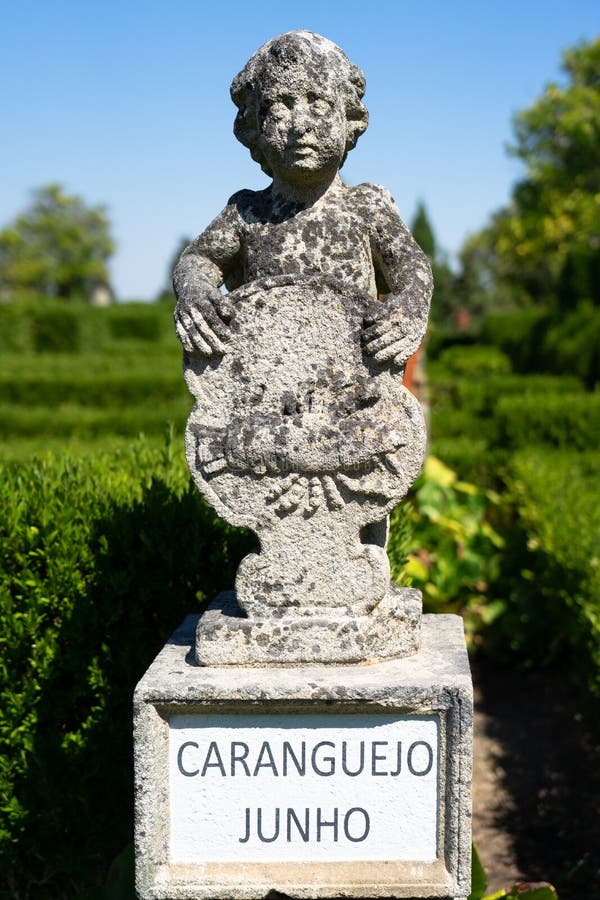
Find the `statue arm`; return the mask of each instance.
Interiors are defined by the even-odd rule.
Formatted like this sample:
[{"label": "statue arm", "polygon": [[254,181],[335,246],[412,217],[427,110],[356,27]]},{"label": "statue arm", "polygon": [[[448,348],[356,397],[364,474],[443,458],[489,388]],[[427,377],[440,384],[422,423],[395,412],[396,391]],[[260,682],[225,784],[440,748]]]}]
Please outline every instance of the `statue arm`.
[{"label": "statue arm", "polygon": [[382,301],[373,301],[364,320],[363,340],[366,351],[379,361],[385,363],[393,362],[402,368],[410,356],[414,354],[420,345],[426,332],[433,282],[429,261],[402,221],[397,208],[389,192],[379,187],[372,187],[373,194],[369,205],[373,207],[373,214],[371,218],[371,244],[378,288],[388,296]]},{"label": "statue arm", "polygon": [[226,296],[218,289],[225,283],[231,286],[234,274],[239,265],[240,247],[239,231],[235,206],[231,201],[225,209],[183,252],[174,270],[173,283],[177,302],[174,314],[176,333],[185,350],[189,352],[198,351],[207,356],[224,352],[229,333],[228,322],[231,316],[230,304]]}]

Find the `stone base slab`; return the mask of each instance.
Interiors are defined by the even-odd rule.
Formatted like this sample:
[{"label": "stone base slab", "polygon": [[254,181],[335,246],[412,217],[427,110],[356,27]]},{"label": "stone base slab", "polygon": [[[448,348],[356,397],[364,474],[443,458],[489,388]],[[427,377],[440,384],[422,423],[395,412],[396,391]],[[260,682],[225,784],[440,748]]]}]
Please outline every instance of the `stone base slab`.
[{"label": "stone base slab", "polygon": [[402,657],[415,653],[419,648],[422,601],[420,592],[410,588],[401,588],[391,583],[385,597],[369,615],[355,617],[324,608],[312,615],[287,614],[262,618],[245,618],[238,605],[233,590],[218,595],[199,620],[196,632],[195,657],[200,666],[266,666],[315,663],[334,664],[371,661]]},{"label": "stone base slab", "polygon": [[[368,665],[249,667],[208,667],[196,665],[193,646],[198,617],[190,615],[167,643],[136,688],[134,702],[136,885],[140,900],[260,900],[274,892],[296,898],[466,898],[470,891],[472,732],[472,689],[461,618],[448,615],[425,615],[422,620],[422,641],[418,654]],[[200,729],[184,751],[183,766],[192,772],[201,765],[202,730],[227,719],[233,738],[247,741],[234,724],[253,719],[259,728],[283,717],[297,722],[309,716],[326,722],[327,730],[354,716],[369,739],[371,727],[379,722],[399,720],[402,728],[434,721],[437,731],[434,801],[438,808],[432,817],[434,858],[417,860],[398,858],[373,859],[356,844],[349,858],[330,862],[307,845],[305,858],[284,862],[262,859],[224,861],[204,855],[202,863],[178,857],[171,838],[181,823],[171,819],[178,766],[173,767],[173,736],[182,717]],[[294,802],[283,777],[261,780],[260,785],[273,782],[277,805]],[[185,814],[193,807],[192,795],[202,778],[182,778]],[[247,804],[248,779],[233,783],[241,812]],[[398,830],[406,823],[402,787],[394,814]],[[218,801],[209,805],[217,825],[228,828]],[[228,769],[226,778],[214,777],[218,787],[233,782]],[[416,748],[412,766],[418,769],[425,765]],[[406,769],[408,744],[403,744],[403,773]],[[386,798],[392,779],[373,779],[385,783]],[[234,833],[233,846],[243,847],[237,840],[239,829]],[[324,790],[333,779],[321,779]],[[198,834],[190,830],[198,848]]]}]

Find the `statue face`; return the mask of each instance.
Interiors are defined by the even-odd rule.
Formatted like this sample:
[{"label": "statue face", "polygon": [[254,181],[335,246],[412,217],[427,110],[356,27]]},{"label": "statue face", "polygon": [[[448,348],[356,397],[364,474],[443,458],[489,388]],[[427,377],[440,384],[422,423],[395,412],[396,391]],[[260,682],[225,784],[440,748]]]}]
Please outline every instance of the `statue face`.
[{"label": "statue face", "polygon": [[346,122],[345,109],[333,79],[322,80],[308,73],[302,65],[291,65],[278,72],[261,91],[259,110],[260,147],[274,175],[282,180],[311,184],[321,177],[333,174],[339,169],[346,149]]}]

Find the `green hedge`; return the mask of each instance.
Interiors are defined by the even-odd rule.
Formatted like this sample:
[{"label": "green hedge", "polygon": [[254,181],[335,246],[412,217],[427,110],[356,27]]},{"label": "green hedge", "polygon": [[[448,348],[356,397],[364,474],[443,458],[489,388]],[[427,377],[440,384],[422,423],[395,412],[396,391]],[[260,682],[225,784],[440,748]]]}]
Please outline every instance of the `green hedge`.
[{"label": "green hedge", "polygon": [[600,382],[600,309],[583,304],[582,307],[559,321],[552,324],[545,337],[545,349],[547,366],[553,371],[569,372],[578,376],[591,388]]},{"label": "green hedge", "polygon": [[165,640],[186,614],[200,608],[201,601],[232,582],[237,563],[255,542],[251,537],[220,522],[191,486],[181,451],[174,456],[169,447],[156,451],[138,440],[130,450],[72,460],[63,456],[3,467],[0,480],[0,867],[4,897],[73,897],[86,885],[101,881],[108,863],[132,837],[131,697],[135,684]]},{"label": "green hedge", "polygon": [[5,353],[0,356],[0,371],[3,381],[14,382],[21,380],[50,382],[54,380],[68,380],[75,381],[92,377],[100,379],[113,378],[125,380],[132,378],[174,377],[177,373],[181,379],[181,350],[178,344],[148,348],[138,342],[118,342],[113,342],[100,350],[78,354],[61,353],[36,355],[27,357],[20,353]]},{"label": "green hedge", "polygon": [[497,444],[512,449],[525,448],[534,444],[543,444],[553,447],[576,450],[597,449],[600,444],[600,393],[591,394],[585,393],[537,395],[501,398],[496,405],[495,418],[498,428]]},{"label": "green hedge", "polygon": [[533,443],[580,448],[595,447],[600,440],[600,424],[598,420],[599,395],[584,391],[582,383],[574,376],[508,374],[476,378],[456,377],[436,365],[431,390],[431,431],[433,452],[467,478],[487,481],[493,468],[501,466],[512,450]]},{"label": "green hedge", "polygon": [[58,437],[86,439],[108,435],[121,435],[136,436],[141,433],[162,434],[169,422],[182,431],[192,406],[191,396],[183,396],[164,403],[161,398],[150,398],[145,402],[133,406],[126,403],[117,403],[105,408],[66,403],[54,408],[46,406],[21,406],[9,404],[0,404],[0,430],[12,439],[17,438],[38,436],[43,450],[43,438],[48,437]]},{"label": "green hedge", "polygon": [[532,396],[544,398],[567,394],[583,393],[583,385],[575,376],[540,375],[526,375],[510,374],[474,379],[455,379],[451,384],[449,393],[456,408],[468,409],[473,415],[484,416],[494,415],[497,404],[505,397],[515,398]]},{"label": "green hedge", "polygon": [[511,362],[507,355],[497,348],[483,345],[465,346],[455,345],[445,350],[439,355],[436,366],[448,373],[470,378],[476,378],[492,376],[505,375],[511,372]]},{"label": "green hedge", "polygon": [[550,314],[544,311],[527,309],[505,314],[488,316],[482,324],[479,338],[483,343],[496,346],[508,356],[515,371],[523,373],[547,371],[544,347],[544,339],[551,322]]},{"label": "green hedge", "polygon": [[483,486],[495,482],[494,474],[498,472],[502,464],[502,456],[489,446],[488,440],[480,436],[473,436],[456,435],[450,436],[433,437],[430,442],[430,452],[458,474],[461,478]]},{"label": "green hedge", "polygon": [[159,342],[164,324],[164,316],[157,314],[154,307],[149,305],[142,308],[138,305],[134,310],[130,305],[112,307],[108,315],[108,321],[110,336],[118,340],[140,340],[146,342]]},{"label": "green hedge", "polygon": [[41,405],[55,406],[65,403],[77,403],[87,406],[106,407],[147,402],[155,398],[159,402],[179,399],[188,394],[179,366],[170,364],[166,372],[149,365],[149,371],[139,374],[135,372],[119,371],[116,365],[113,372],[100,374],[89,372],[86,366],[82,365],[79,372],[64,375],[41,367],[26,370],[19,375],[0,375],[0,403],[33,406]]},{"label": "green hedge", "polygon": [[600,481],[600,455],[596,452],[579,453],[537,448],[520,452],[512,458],[507,476],[508,500],[516,507],[518,517],[513,526],[503,559],[503,575],[500,579],[500,587],[507,600],[506,613],[499,622],[496,642],[502,654],[511,653],[537,664],[564,661],[565,673],[577,676],[594,694],[600,694],[600,556],[598,538],[600,531],[600,505],[597,500]]},{"label": "green hedge", "polygon": [[66,307],[51,307],[46,310],[41,309],[32,314],[30,322],[30,331],[32,347],[36,353],[51,352],[75,352],[79,350],[80,344],[80,319],[74,311]]},{"label": "green hedge", "polygon": [[472,333],[458,332],[454,329],[443,329],[436,326],[430,326],[427,335],[426,346],[427,358],[431,361],[437,360],[440,354],[446,349],[455,346],[467,347],[473,345],[478,338]]},{"label": "green hedge", "polygon": [[583,302],[578,309],[566,315],[561,315],[535,310],[524,310],[509,314],[488,317],[483,323],[479,339],[486,344],[492,345],[504,352],[509,358],[515,371],[523,373],[545,372],[559,374],[566,373],[576,375],[590,388],[600,381],[600,308]]},{"label": "green hedge", "polygon": [[28,355],[42,353],[82,353],[93,352],[121,342],[133,342],[148,346],[171,344],[175,348],[177,344],[174,332],[171,309],[165,304],[126,303],[98,309],[82,303],[67,304],[48,299],[36,303],[15,301],[0,303],[0,353],[10,352]]}]

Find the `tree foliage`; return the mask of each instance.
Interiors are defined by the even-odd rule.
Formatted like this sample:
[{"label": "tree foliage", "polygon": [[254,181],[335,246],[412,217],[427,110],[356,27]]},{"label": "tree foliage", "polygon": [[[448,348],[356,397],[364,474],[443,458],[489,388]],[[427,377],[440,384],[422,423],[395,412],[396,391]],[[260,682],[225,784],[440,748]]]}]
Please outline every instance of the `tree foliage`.
[{"label": "tree foliage", "polygon": [[514,188],[510,204],[495,214],[489,226],[470,240],[462,252],[469,262],[476,262],[475,273],[484,289],[508,292],[516,305],[536,304],[565,309],[576,307],[583,299],[600,304],[599,264],[600,246],[600,38],[590,43],[583,42],[563,54],[564,84],[549,83],[540,98],[514,118],[515,140],[509,152],[523,162],[526,176]]},{"label": "tree foliage", "polygon": [[423,251],[432,261],[436,255],[436,243],[434,234],[424,203],[419,201],[411,226],[412,235]]},{"label": "tree foliage", "polygon": [[33,296],[51,296],[67,300],[88,298],[91,291],[97,284],[108,284],[109,278],[107,263],[115,248],[105,208],[88,206],[80,196],[68,195],[59,184],[52,184],[35,190],[31,205],[0,233],[0,293],[7,298],[22,294]]},{"label": "tree foliage", "polygon": [[173,271],[182,253],[193,240],[186,236],[180,238],[167,266],[166,277],[165,282],[156,299],[159,301],[167,302],[171,304],[175,304],[175,297],[172,284],[173,276]]},{"label": "tree foliage", "polygon": [[449,265],[445,254],[438,248],[434,231],[425,206],[423,202],[419,200],[411,226],[411,230],[413,237],[428,257],[431,263],[434,282],[434,290],[431,315],[432,321],[446,326],[452,322],[463,305],[462,298],[456,292],[456,277]]}]

